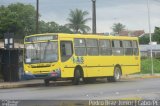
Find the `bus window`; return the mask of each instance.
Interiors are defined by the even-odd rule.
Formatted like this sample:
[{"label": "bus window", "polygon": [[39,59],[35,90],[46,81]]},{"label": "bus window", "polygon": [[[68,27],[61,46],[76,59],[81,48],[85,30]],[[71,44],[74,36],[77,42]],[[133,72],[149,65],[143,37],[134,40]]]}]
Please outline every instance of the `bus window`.
[{"label": "bus window", "polygon": [[118,40],[113,40],[112,43],[112,51],[113,55],[124,55],[124,53],[122,45],[122,41]]},{"label": "bus window", "polygon": [[98,50],[98,41],[95,39],[87,39],[87,54],[89,55],[96,56],[94,55],[99,55]]},{"label": "bus window", "polygon": [[133,53],[132,42],[128,40],[124,41],[123,42],[124,51],[125,55],[133,55]]},{"label": "bus window", "polygon": [[139,55],[138,45],[137,41],[132,41],[133,49],[133,54],[135,55]]},{"label": "bus window", "polygon": [[112,53],[111,47],[110,40],[99,40],[99,47],[100,55],[111,55]]},{"label": "bus window", "polygon": [[60,43],[61,47],[61,61],[63,62],[67,60],[71,57],[73,53],[72,42],[70,41],[61,41],[61,45]]},{"label": "bus window", "polygon": [[75,53],[77,56],[85,56],[86,54],[86,48],[85,39],[81,39],[78,38],[74,39],[74,43]]}]

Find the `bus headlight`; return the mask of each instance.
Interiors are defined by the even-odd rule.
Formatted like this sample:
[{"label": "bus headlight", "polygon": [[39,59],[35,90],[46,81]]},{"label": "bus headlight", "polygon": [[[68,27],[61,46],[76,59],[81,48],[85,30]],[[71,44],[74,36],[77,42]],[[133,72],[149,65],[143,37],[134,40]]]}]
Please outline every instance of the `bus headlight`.
[{"label": "bus headlight", "polygon": [[33,74],[29,71],[25,71],[25,74],[30,75],[31,75]]}]

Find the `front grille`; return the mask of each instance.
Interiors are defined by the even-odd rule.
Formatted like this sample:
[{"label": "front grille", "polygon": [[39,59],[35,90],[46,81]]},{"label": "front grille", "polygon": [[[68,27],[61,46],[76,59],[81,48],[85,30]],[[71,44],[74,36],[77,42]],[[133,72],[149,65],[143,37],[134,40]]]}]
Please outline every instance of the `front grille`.
[{"label": "front grille", "polygon": [[50,65],[48,66],[31,66],[31,68],[39,68],[50,67]]}]

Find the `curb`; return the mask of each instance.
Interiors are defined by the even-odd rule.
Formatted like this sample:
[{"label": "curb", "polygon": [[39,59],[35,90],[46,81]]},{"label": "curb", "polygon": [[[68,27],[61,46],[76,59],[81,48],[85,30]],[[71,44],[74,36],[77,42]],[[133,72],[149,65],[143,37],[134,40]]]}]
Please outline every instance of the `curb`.
[{"label": "curb", "polygon": [[140,74],[136,75],[138,74],[134,74],[132,75],[128,75],[122,76],[122,79],[138,79],[136,78],[141,79],[154,78],[160,78],[160,74],[153,74],[155,75],[147,74]]},{"label": "curb", "polygon": [[10,84],[4,85],[0,85],[0,89],[4,89],[17,88],[29,87],[33,87],[42,86],[45,84],[40,83],[37,83],[33,84]]}]

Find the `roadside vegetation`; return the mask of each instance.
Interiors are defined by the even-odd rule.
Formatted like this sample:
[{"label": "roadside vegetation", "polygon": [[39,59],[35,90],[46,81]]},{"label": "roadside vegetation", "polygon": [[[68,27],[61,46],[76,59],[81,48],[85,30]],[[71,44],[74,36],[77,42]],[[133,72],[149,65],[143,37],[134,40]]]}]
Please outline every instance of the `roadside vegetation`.
[{"label": "roadside vegetation", "polygon": [[[151,60],[149,59],[142,59],[141,62],[141,73],[146,74],[150,74],[151,72]],[[160,73],[160,59],[153,59],[153,61],[154,73]]]},{"label": "roadside vegetation", "polygon": [[[3,39],[3,34],[7,32],[11,32],[14,33],[14,38],[17,39],[22,39],[26,36],[28,35],[37,33],[36,30],[36,20],[35,22],[36,16],[36,11],[34,6],[30,4],[16,3],[14,4],[4,5],[0,5],[0,39]],[[86,11],[85,11],[78,9],[77,9],[70,10],[70,12],[67,19],[67,15],[66,18],[68,22],[68,24],[64,25],[60,25],[56,22],[55,21],[53,16],[53,21],[47,22],[49,21],[39,20],[39,29],[38,33],[87,33],[90,31],[90,27],[86,25],[89,20],[90,22],[91,18],[87,18],[87,16],[90,14]],[[41,14],[39,14],[39,17],[41,17]]]}]

